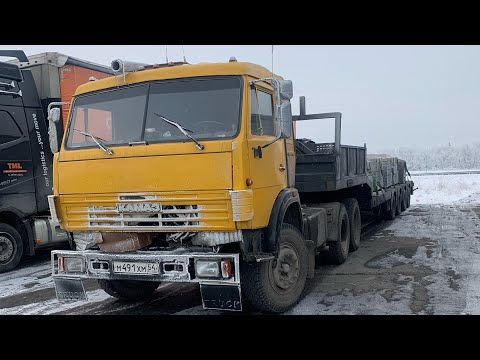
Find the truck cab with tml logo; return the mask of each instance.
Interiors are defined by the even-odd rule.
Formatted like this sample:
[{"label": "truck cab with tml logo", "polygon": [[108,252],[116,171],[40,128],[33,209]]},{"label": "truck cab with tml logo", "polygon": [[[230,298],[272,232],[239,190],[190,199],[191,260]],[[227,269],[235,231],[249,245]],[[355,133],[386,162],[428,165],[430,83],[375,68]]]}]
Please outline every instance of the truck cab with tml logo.
[{"label": "truck cab with tml logo", "polygon": [[[37,249],[69,241],[69,234],[60,228],[58,223],[53,222],[49,212],[48,195],[52,195],[52,163],[53,157],[50,147],[46,116],[48,104],[61,101],[62,88],[69,101],[68,90],[75,85],[67,82],[67,75],[75,69],[67,56],[55,53],[48,53],[27,57],[23,51],[11,50],[0,50],[0,57],[17,58],[12,61],[0,62],[0,273],[12,270],[18,265],[24,255],[33,255]],[[56,129],[59,134],[63,134],[63,124],[59,122]],[[104,68],[103,75],[109,76],[110,69]]]}]

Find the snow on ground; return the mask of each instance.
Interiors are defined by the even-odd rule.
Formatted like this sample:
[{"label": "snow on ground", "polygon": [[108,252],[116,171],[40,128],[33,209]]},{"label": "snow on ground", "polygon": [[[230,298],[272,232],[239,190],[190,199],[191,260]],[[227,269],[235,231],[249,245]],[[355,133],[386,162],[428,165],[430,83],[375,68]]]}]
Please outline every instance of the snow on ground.
[{"label": "snow on ground", "polygon": [[422,176],[416,176],[412,175],[412,179],[417,189],[411,199],[412,205],[435,204],[440,204],[449,205],[461,199],[478,192],[480,193],[480,174],[464,174],[460,175],[444,175]]},{"label": "snow on ground", "polygon": [[480,169],[460,169],[456,170],[420,170],[408,171],[413,175],[417,175],[426,174],[430,175],[431,174],[444,174],[448,173],[452,174],[459,173],[463,174],[467,173],[479,173]]},{"label": "snow on ground", "polygon": [[[416,253],[409,261],[414,266],[423,266],[431,269],[435,272],[424,279],[430,283],[426,287],[431,297],[430,310],[436,314],[480,314],[480,224],[478,216],[471,208],[472,204],[480,205],[480,175],[475,178],[464,175],[463,184],[470,184],[469,190],[459,189],[459,195],[444,197],[445,201],[450,201],[450,206],[443,204],[430,207],[419,205],[411,209],[417,213],[409,211],[404,214],[387,228],[397,236],[403,236],[417,238],[428,238],[434,241],[429,247],[419,246]],[[450,200],[462,195],[467,195],[458,201]],[[453,292],[448,289],[452,287],[452,279],[456,284]],[[458,184],[455,179],[453,184]],[[435,184],[441,184],[440,180]],[[436,199],[442,199],[439,195]]]},{"label": "snow on ground", "polygon": [[[0,315],[40,315],[52,314],[85,305],[86,301],[72,301],[60,302],[55,298],[44,301],[31,303],[29,304],[13,307],[0,309]],[[111,297],[102,290],[87,291],[87,295],[89,303],[96,303],[104,301],[111,298]]]},{"label": "snow on ground", "polygon": [[49,261],[41,263],[31,266],[23,265],[23,267],[9,273],[1,274],[0,279],[0,299],[6,297],[22,293],[29,292],[54,286],[51,277],[51,266]]}]

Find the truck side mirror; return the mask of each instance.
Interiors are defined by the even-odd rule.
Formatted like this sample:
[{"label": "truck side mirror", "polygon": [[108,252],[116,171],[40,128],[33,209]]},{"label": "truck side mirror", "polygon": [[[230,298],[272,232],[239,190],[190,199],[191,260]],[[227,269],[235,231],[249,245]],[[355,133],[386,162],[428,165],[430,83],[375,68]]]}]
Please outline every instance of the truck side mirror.
[{"label": "truck side mirror", "polygon": [[280,134],[280,139],[286,139],[291,137],[292,133],[293,124],[292,113],[291,107],[290,100],[293,96],[293,84],[291,80],[277,80],[274,84],[277,88],[277,92],[278,111]]},{"label": "truck side mirror", "polygon": [[57,153],[59,150],[59,142],[62,140],[58,138],[57,127],[56,125],[59,123],[61,116],[61,109],[57,107],[56,109],[51,106],[70,105],[70,102],[53,102],[48,105],[47,109],[49,125],[49,131],[48,129],[49,136],[49,140],[50,146],[52,153]]},{"label": "truck side mirror", "polygon": [[57,153],[59,151],[58,144],[58,136],[56,127],[56,123],[52,121],[49,121],[49,125],[48,129],[49,139],[50,148],[53,154]]},{"label": "truck side mirror", "polygon": [[279,88],[280,100],[290,100],[293,96],[293,84],[291,80],[279,80],[278,83]]},{"label": "truck side mirror", "polygon": [[48,116],[48,120],[51,122],[58,123],[60,120],[61,111],[60,108],[51,108],[49,111]]},{"label": "truck side mirror", "polygon": [[53,154],[58,152],[59,151],[58,142],[58,135],[56,125],[60,120],[61,112],[60,108],[50,108],[48,111],[48,115],[49,125],[48,129],[50,148]]},{"label": "truck side mirror", "polygon": [[279,120],[280,132],[281,130],[280,137],[281,139],[285,139],[290,138],[292,134],[293,122],[292,114],[291,105],[289,100],[285,101],[282,101],[280,106],[279,115],[280,119]]}]

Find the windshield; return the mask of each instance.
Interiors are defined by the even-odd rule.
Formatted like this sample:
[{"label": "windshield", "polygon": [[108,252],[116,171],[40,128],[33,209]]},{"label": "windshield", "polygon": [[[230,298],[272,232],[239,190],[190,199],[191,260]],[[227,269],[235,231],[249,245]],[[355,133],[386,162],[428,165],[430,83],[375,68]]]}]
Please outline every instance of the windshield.
[{"label": "windshield", "polygon": [[186,142],[191,140],[175,126],[163,120],[163,117],[178,124],[197,140],[206,139],[233,138],[238,132],[240,119],[241,77],[211,77],[205,78],[173,80],[133,86],[78,97],[74,103],[66,143],[67,148],[97,147],[92,138],[80,132],[87,132],[101,140],[106,145],[122,145],[144,141],[148,143],[179,141]]}]

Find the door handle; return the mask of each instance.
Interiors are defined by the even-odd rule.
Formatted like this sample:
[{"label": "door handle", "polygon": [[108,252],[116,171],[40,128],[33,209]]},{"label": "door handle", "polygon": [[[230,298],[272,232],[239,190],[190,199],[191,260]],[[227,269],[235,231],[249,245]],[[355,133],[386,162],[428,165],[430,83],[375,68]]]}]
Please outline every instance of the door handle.
[{"label": "door handle", "polygon": [[286,167],[282,164],[280,164],[279,169],[281,172],[285,171],[286,169]]}]

